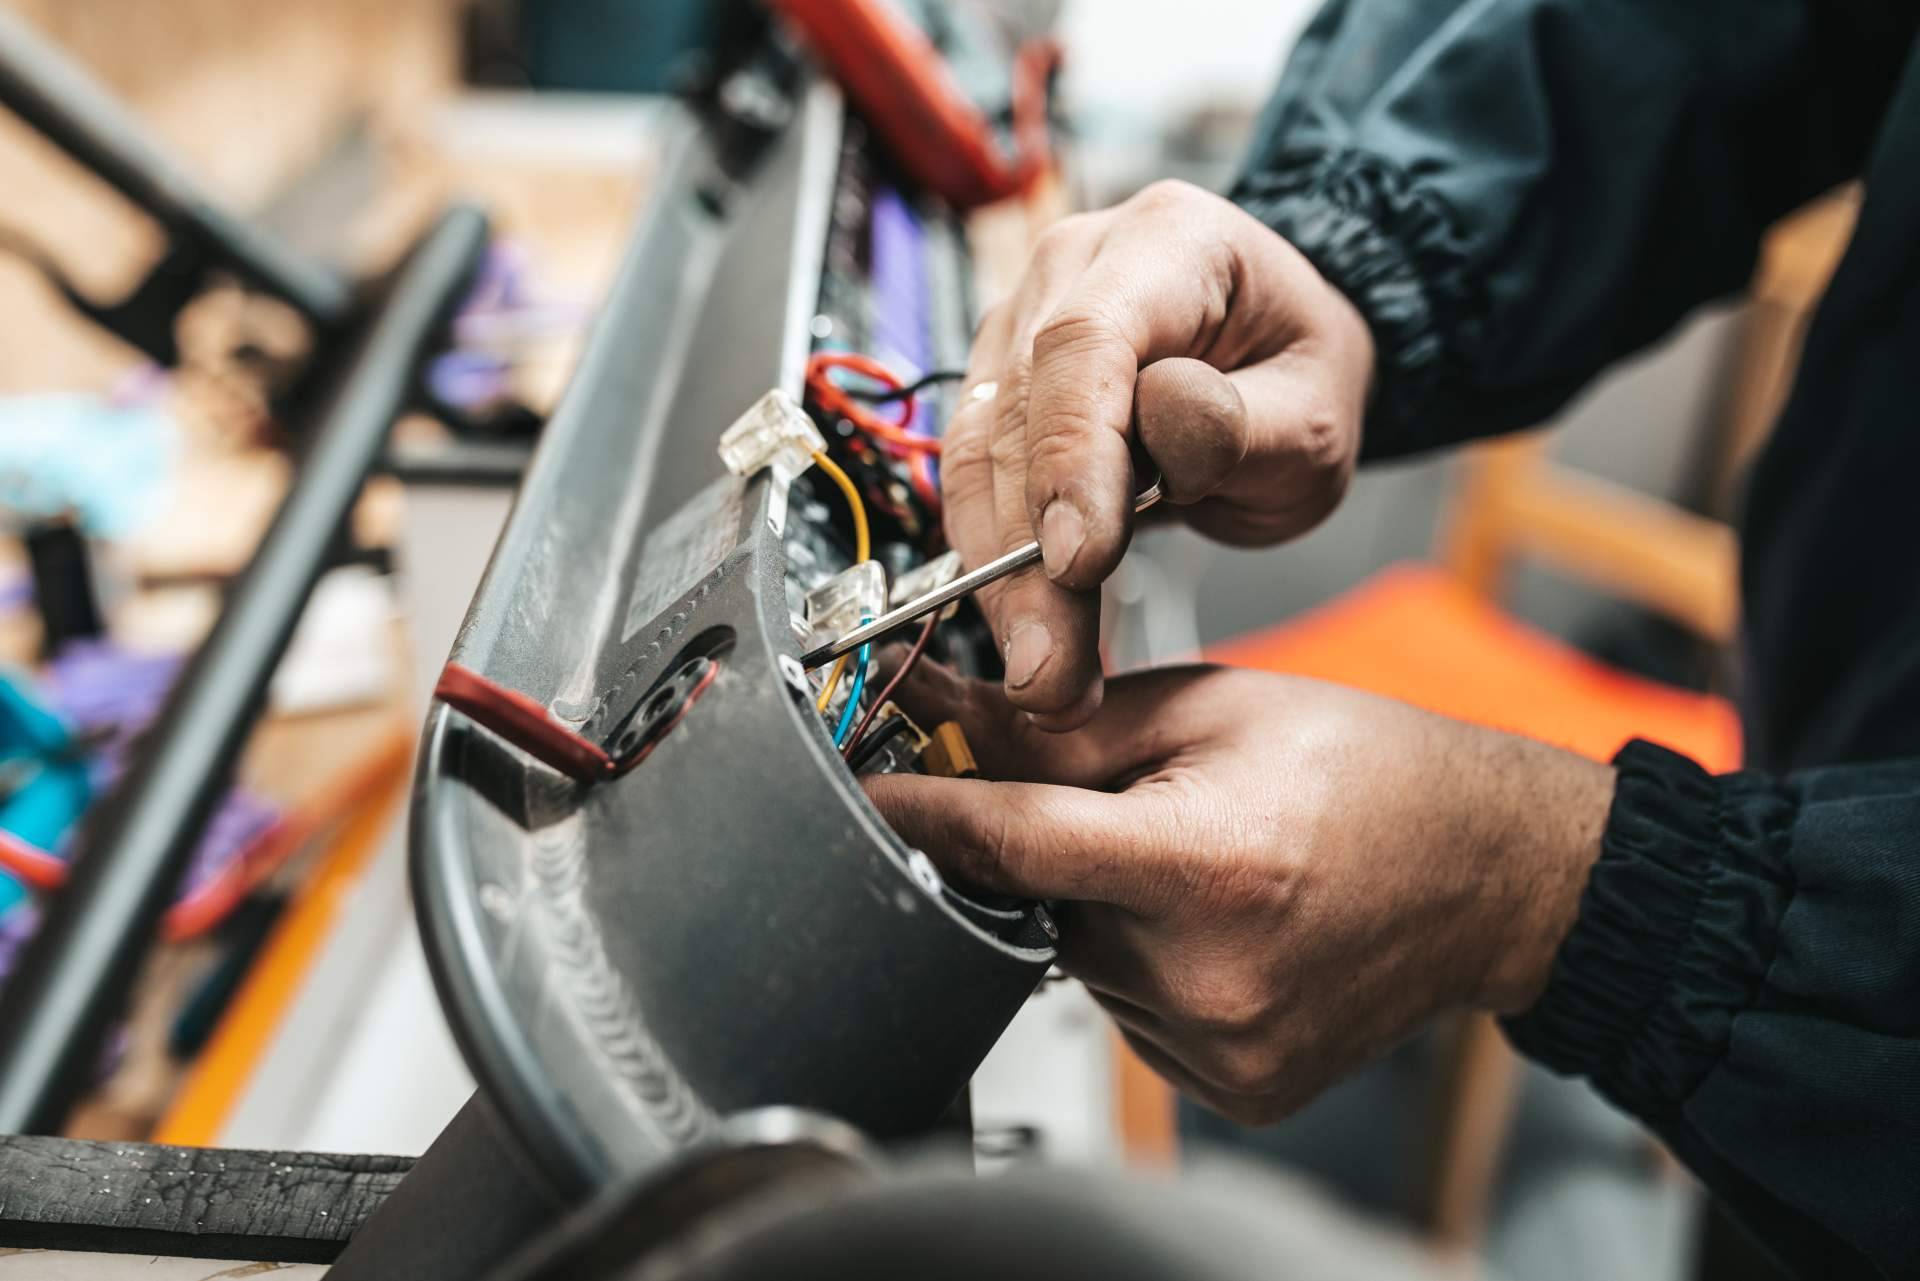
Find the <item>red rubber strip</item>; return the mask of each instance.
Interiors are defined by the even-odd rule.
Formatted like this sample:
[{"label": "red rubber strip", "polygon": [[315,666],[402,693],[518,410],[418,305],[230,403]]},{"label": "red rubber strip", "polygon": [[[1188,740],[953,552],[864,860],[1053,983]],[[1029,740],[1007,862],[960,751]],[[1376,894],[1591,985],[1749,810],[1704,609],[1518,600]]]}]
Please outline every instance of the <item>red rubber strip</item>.
[{"label": "red rubber strip", "polygon": [[603,748],[553,720],[545,707],[522,693],[497,684],[460,665],[449,663],[443,670],[435,690],[435,697],[554,769],[583,782],[603,781],[614,773],[616,762]]}]

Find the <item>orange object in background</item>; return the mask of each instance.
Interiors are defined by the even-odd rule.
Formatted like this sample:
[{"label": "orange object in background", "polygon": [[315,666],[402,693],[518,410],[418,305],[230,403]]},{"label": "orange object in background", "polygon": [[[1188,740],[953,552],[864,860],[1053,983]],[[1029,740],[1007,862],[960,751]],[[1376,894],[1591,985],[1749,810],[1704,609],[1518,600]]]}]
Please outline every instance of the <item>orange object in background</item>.
[{"label": "orange object in background", "polygon": [[967,96],[928,37],[888,0],[772,0],[772,7],[794,25],[873,128],[881,135],[894,158],[915,180],[960,209],[968,209],[1022,193],[1052,169],[1047,113],[1048,83],[1061,58],[1058,44],[1046,39],[1024,45],[1014,57],[1012,95],[1014,154],[1008,155],[988,117]]},{"label": "orange object in background", "polygon": [[1470,722],[1514,732],[1606,761],[1631,738],[1646,738],[1684,754],[1714,773],[1738,768],[1741,758],[1739,722],[1733,706],[1722,698],[1677,689],[1618,671],[1497,610],[1439,568],[1405,563],[1382,571],[1339,598],[1284,624],[1213,647],[1207,657],[1229,665],[1302,675],[1364,689]]}]

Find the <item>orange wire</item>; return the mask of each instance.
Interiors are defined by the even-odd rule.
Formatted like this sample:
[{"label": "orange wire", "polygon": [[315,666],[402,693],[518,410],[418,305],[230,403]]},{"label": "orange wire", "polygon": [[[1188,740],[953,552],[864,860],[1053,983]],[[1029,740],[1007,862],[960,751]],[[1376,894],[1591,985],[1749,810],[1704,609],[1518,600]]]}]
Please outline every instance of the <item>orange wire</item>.
[{"label": "orange wire", "polygon": [[845,419],[896,457],[907,459],[913,488],[927,506],[937,512],[940,502],[929,459],[940,454],[943,446],[938,438],[912,434],[902,429],[912,421],[916,403],[912,396],[901,399],[898,423],[890,423],[852,397],[829,377],[829,370],[843,368],[879,382],[891,390],[899,390],[904,384],[889,368],[870,357],[850,352],[819,352],[810,357],[806,373],[806,385],[811,398],[824,410]]},{"label": "orange wire", "polygon": [[913,419],[914,403],[911,397],[902,401],[899,423],[888,422],[854,399],[828,377],[829,369],[843,368],[880,382],[892,391],[904,386],[899,378],[878,362],[856,353],[822,352],[810,358],[806,376],[807,388],[822,408],[847,420],[860,430],[899,454],[920,453],[938,455],[942,448],[939,438],[912,435],[903,428]]},{"label": "orange wire", "polygon": [[0,869],[10,873],[23,882],[40,890],[49,890],[59,888],[67,879],[68,869],[65,861],[9,832],[0,829]]}]

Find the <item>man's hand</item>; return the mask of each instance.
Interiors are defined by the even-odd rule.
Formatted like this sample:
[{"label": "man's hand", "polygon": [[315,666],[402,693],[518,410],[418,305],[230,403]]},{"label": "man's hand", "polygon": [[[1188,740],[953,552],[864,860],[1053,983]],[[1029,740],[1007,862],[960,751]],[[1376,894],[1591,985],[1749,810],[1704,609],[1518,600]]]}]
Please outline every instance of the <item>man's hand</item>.
[{"label": "man's hand", "polygon": [[1005,660],[1007,697],[1049,730],[1082,725],[1100,705],[1097,586],[1117,567],[1131,532],[1133,494],[1152,478],[1135,476],[1129,449],[1137,446],[1163,475],[1166,495],[1201,533],[1240,545],[1270,544],[1302,533],[1328,515],[1344,493],[1356,459],[1374,359],[1371,335],[1357,310],[1283,239],[1229,202],[1183,183],[1163,182],[1108,211],[1068,218],[1044,234],[1013,298],[987,314],[974,343],[961,403],[948,430],[942,467],[946,534],[971,567],[1039,537],[1044,563],[981,594]]},{"label": "man's hand", "polygon": [[1272,1121],[1452,1006],[1521,1011],[1543,992],[1553,956],[1572,924],[1613,793],[1613,770],[1574,755],[1336,686],[1245,671],[1191,666],[1116,679],[1102,711],[1080,732],[1048,735],[1007,705],[998,688],[931,668],[910,681],[909,702],[929,718],[959,718],[994,782],[889,775],[868,780],[871,799],[898,832],[957,878],[1003,893],[1060,901],[1060,964],[1087,984],[1144,1059],[1179,1087],[1242,1123]]}]

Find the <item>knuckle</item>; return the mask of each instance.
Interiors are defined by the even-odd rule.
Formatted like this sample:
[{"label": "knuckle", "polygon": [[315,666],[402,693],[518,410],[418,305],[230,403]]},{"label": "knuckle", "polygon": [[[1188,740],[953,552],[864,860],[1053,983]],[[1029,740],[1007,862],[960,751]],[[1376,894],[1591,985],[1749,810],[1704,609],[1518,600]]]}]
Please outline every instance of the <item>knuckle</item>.
[{"label": "knuckle", "polygon": [[999,805],[971,806],[966,814],[957,818],[946,849],[940,852],[950,869],[961,877],[975,881],[991,881],[1001,866],[1008,834],[1008,817]]},{"label": "knuckle", "polygon": [[1054,476],[1067,475],[1087,470],[1094,461],[1087,456],[1087,436],[1093,425],[1075,412],[1061,412],[1050,416],[1046,428],[1029,435],[1026,444],[1027,464],[1031,472],[1044,472]]},{"label": "knuckle", "polygon": [[991,463],[989,448],[991,432],[985,419],[980,414],[963,411],[956,415],[942,443],[941,463],[944,470],[977,468]]},{"label": "knuckle", "polygon": [[991,432],[996,437],[1023,431],[1026,425],[1033,361],[1030,353],[1018,353],[1010,360],[999,381],[999,388],[991,403]]},{"label": "knuckle", "polygon": [[974,334],[976,339],[1007,320],[1010,310],[1010,304],[1006,299],[991,304],[982,311],[975,327]]},{"label": "knuckle", "polygon": [[1041,231],[1034,241],[1033,256],[1037,259],[1050,259],[1062,256],[1085,241],[1091,230],[1093,215],[1081,213],[1060,218]]},{"label": "knuckle", "polygon": [[1346,496],[1354,477],[1353,434],[1343,416],[1322,402],[1303,405],[1287,433],[1279,463],[1280,494],[1287,497],[1264,514],[1290,532],[1316,524],[1334,510]]},{"label": "knuckle", "polygon": [[1034,362],[1068,359],[1125,341],[1119,325],[1105,310],[1093,306],[1079,305],[1061,309],[1048,318],[1036,332],[1033,343]]},{"label": "knuckle", "polygon": [[1127,202],[1135,212],[1152,215],[1163,214],[1187,208],[1206,195],[1201,189],[1182,180],[1168,178],[1158,180],[1148,185]]},{"label": "knuckle", "polygon": [[1297,455],[1310,476],[1328,483],[1343,482],[1351,471],[1351,432],[1342,413],[1324,399],[1316,396],[1301,407],[1297,430]]},{"label": "knuckle", "polygon": [[1273,1099],[1283,1091],[1288,1074],[1285,1058],[1265,1043],[1249,1042],[1217,1053],[1210,1076],[1212,1085],[1241,1099],[1245,1105],[1256,1108],[1270,1106]]},{"label": "knuckle", "polygon": [[996,430],[987,446],[987,459],[996,472],[1009,473],[1023,473],[1028,461],[1029,442],[1023,421],[1017,430],[1010,425],[1002,430]]},{"label": "knuckle", "polygon": [[1271,1027],[1274,1004],[1266,984],[1237,972],[1213,972],[1190,984],[1185,1003],[1190,1018],[1211,1035],[1228,1038],[1240,1038],[1258,1035]]}]

